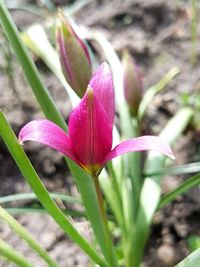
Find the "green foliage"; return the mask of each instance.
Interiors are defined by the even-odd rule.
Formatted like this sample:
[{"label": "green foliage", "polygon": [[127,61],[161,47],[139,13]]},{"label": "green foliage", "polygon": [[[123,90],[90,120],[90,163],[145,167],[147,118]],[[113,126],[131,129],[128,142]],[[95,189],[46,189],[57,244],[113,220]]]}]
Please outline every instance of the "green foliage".
[{"label": "green foliage", "polygon": [[58,267],[57,263],[52,259],[50,257],[46,251],[38,244],[24,227],[19,223],[5,210],[1,207],[0,208],[0,219],[1,219],[8,223],[8,224],[21,238],[25,240],[32,249],[36,251],[41,258],[45,260],[49,267]]},{"label": "green foliage", "polygon": [[200,265],[200,249],[198,249],[196,250],[188,256],[182,261],[175,266],[176,267],[199,267]]},{"label": "green foliage", "polygon": [[200,248],[200,237],[195,235],[191,235],[188,239],[188,245],[191,252],[193,252]]},{"label": "green foliage", "polygon": [[24,256],[9,245],[4,241],[1,238],[0,241],[0,256],[2,256],[7,260],[14,263],[19,266],[24,267],[33,267],[33,265],[28,261],[27,260]]},{"label": "green foliage", "polygon": [[196,92],[197,93],[192,94],[189,92],[185,92],[180,95],[180,104],[183,106],[188,106],[192,108],[195,112],[194,113],[193,119],[191,123],[191,126],[192,124],[194,128],[199,129],[200,125],[200,94]]},{"label": "green foliage", "polygon": [[[100,185],[97,177],[91,177],[72,161],[66,158],[65,159],[74,178],[82,199],[55,193],[50,194],[45,188],[13,132],[3,113],[0,111],[0,134],[25,179],[30,185],[34,193],[14,195],[0,198],[0,204],[25,199],[38,199],[43,207],[21,207],[14,209],[6,206],[9,211],[14,213],[27,212],[46,212],[51,215],[64,232],[96,263],[102,267],[116,267],[120,266],[131,267],[139,267],[150,230],[153,217],[157,209],[169,203],[179,195],[199,184],[200,174],[195,175],[167,194],[161,200],[161,181],[163,176],[170,173],[175,175],[185,173],[192,173],[199,172],[199,164],[174,167],[169,168],[164,156],[149,152],[145,161],[143,171],[140,153],[133,153],[118,160],[113,160],[102,172],[100,176]],[[155,94],[164,89],[167,85],[179,72],[178,67],[173,67],[158,83],[147,90],[140,105],[138,118],[131,116],[123,94],[123,79],[120,59],[107,39],[101,34],[94,32],[88,34],[90,39],[99,44],[112,70],[121,130],[114,129],[114,139],[118,140],[139,136],[142,119]],[[9,14],[2,0],[0,0],[0,21],[6,35],[23,69],[25,75],[45,116],[56,123],[66,131],[68,127],[40,77],[39,73],[28,53],[18,31]],[[41,58],[62,83],[69,94],[73,106],[75,106],[78,100],[73,94],[62,73],[57,53],[49,41],[43,28],[38,25],[30,28],[22,35],[23,40],[29,48]],[[191,121],[196,110],[195,116],[200,113],[200,98],[196,95],[182,94],[181,99],[183,106],[166,125],[159,136],[172,145],[178,140],[184,130]],[[94,236],[93,245],[80,235],[67,215],[86,217],[90,221]],[[0,254],[12,261],[21,260],[21,266],[32,266],[20,255],[5,244],[0,242]],[[83,204],[85,209],[82,213],[71,210],[62,211],[56,203],[57,199],[64,202]],[[199,249],[176,267],[190,266],[194,267],[199,257]],[[21,237],[27,241],[28,235],[9,214],[8,222],[16,231],[20,231]],[[48,256],[32,239],[28,239],[30,244],[44,259],[49,260]],[[192,239],[192,250],[199,245],[199,239]],[[9,249],[13,252],[13,256],[8,253]],[[105,200],[102,195],[101,188],[105,195]]]}]

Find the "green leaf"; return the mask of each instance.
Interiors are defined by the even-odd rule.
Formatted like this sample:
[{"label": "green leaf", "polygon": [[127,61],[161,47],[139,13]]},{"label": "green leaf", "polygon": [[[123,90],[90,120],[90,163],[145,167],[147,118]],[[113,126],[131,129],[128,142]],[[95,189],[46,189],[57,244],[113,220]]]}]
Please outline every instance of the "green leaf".
[{"label": "green leaf", "polygon": [[155,172],[148,172],[144,173],[144,177],[151,176],[169,175],[176,175],[187,174],[200,172],[200,162],[194,162],[196,163],[192,163],[178,166],[170,167],[168,167],[158,170]]},{"label": "green leaf", "polygon": [[44,30],[41,25],[37,24],[30,26],[22,35],[22,38],[25,44],[39,57],[40,57],[49,68],[61,82],[67,91],[73,107],[78,103],[79,99],[70,86],[67,82],[62,72],[62,71],[58,55],[56,51],[49,41],[47,36]]},{"label": "green leaf", "polygon": [[[32,213],[49,214],[48,211],[43,208],[27,207],[20,207],[14,208],[6,207],[5,210],[12,214],[23,214]],[[82,217],[86,217],[86,213],[81,211],[72,210],[66,209],[62,210],[62,212],[66,215],[68,215],[74,217],[78,217],[78,218]]]},{"label": "green leaf", "polygon": [[[18,193],[20,194],[16,194],[4,196],[0,197],[0,203],[13,202],[24,200],[37,200],[37,196],[33,193]],[[49,193],[52,198],[52,199],[56,200],[60,200],[64,202],[72,203],[77,204],[81,204],[82,202],[82,200],[76,197],[69,196],[64,194],[56,193]]]},{"label": "green leaf", "polygon": [[147,108],[152,101],[153,97],[159,92],[164,89],[167,84],[180,72],[178,68],[179,67],[172,67],[159,82],[148,89],[143,97],[139,107],[138,115],[138,119],[141,121],[146,112]]},{"label": "green leaf", "polygon": [[[119,191],[118,185],[114,171],[109,177],[108,174],[105,170],[102,170],[102,171],[99,178],[100,180],[101,187],[103,188],[103,191],[108,201],[111,206],[111,208],[120,226],[123,227],[124,223],[123,214],[122,208],[121,195]],[[113,168],[111,164],[111,162],[109,162],[108,165],[109,170],[113,170]]]},{"label": "green leaf", "polygon": [[[135,237],[133,247],[133,251],[132,255],[136,255],[134,260],[136,264],[131,267],[138,267],[140,262],[144,247],[149,234],[151,222],[160,200],[161,190],[161,176],[153,176],[151,177],[146,177],[142,189],[140,199],[140,205],[138,211],[135,233]],[[183,131],[190,121],[193,115],[193,111],[188,108],[181,108],[175,115],[167,124],[159,136],[161,138],[171,145],[177,140]],[[145,172],[156,172],[161,169],[165,166],[165,161],[166,157],[158,154],[154,152],[149,152],[147,159],[145,163]]]},{"label": "green leaf", "polygon": [[1,255],[7,259],[8,261],[12,262],[21,267],[33,267],[33,265],[27,261],[28,260],[17,251],[4,241],[1,238],[0,240],[0,255]]},{"label": "green leaf", "polygon": [[35,250],[42,259],[47,262],[48,266],[53,267],[58,267],[57,263],[52,259],[51,258],[47,252],[38,244],[30,234],[21,224],[17,222],[14,217],[13,217],[5,210],[1,207],[0,208],[0,218],[6,222],[7,222],[10,227],[23,239],[24,239],[33,250]]},{"label": "green leaf", "polygon": [[200,174],[196,174],[198,175],[193,176],[182,183],[177,187],[173,190],[166,194],[161,200],[158,207],[159,209],[165,206],[171,202],[178,196],[186,192],[193,187],[194,187],[200,184]]},{"label": "green leaf", "polygon": [[189,248],[191,252],[195,252],[194,251],[200,248],[200,237],[195,235],[191,235],[188,239],[187,241],[188,241]]},{"label": "green leaf", "polygon": [[192,253],[179,263],[174,267],[200,267],[200,249],[198,249]]}]

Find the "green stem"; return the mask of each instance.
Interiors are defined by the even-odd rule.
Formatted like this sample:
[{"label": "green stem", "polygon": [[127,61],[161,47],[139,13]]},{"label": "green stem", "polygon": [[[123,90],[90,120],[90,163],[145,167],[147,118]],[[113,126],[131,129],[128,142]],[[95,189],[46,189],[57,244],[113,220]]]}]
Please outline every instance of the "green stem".
[{"label": "green stem", "polygon": [[119,186],[115,172],[115,170],[113,168],[112,162],[109,162],[107,165],[111,180],[113,187],[114,191],[115,190],[119,204],[120,209],[122,210],[122,197],[120,191]]},{"label": "green stem", "polygon": [[[110,42],[105,38],[105,36],[100,33],[96,32],[91,32],[89,37],[97,41],[104,53],[106,58],[110,65],[113,76],[114,87],[116,94],[116,99],[119,113],[122,132],[122,139],[126,139],[131,138],[137,136],[138,130],[138,125],[134,123],[130,115],[129,109],[126,102],[123,90],[123,83],[122,66],[119,58]],[[139,160],[139,153],[131,153],[128,155],[124,155],[123,157],[125,165],[123,177],[128,180],[127,183],[131,182],[134,186],[139,184],[140,176],[139,178],[140,170],[140,164],[138,164]],[[129,225],[133,226],[135,220],[134,216],[136,213],[136,203],[133,198],[133,190],[129,190],[122,196],[123,205],[129,202],[129,206],[127,212],[128,218],[124,218],[125,221],[129,220],[130,221]],[[127,229],[128,233],[130,229]],[[133,199],[130,201],[128,200]]]},{"label": "green stem", "polygon": [[31,164],[27,156],[19,143],[15,135],[10,126],[6,120],[2,112],[0,110],[0,134],[8,148],[15,161],[19,168],[22,174],[29,184],[34,192],[37,196],[41,203],[48,212],[57,223],[73,241],[77,243],[86,254],[90,256],[92,260],[93,260],[98,264],[103,267],[107,267],[108,266],[104,259],[102,259],[86,240],[81,236],[69,220],[63,213],[53,200],[44,186],[32,165]]},{"label": "green stem", "polygon": [[97,176],[92,176],[94,183],[97,196],[99,207],[102,218],[102,222],[103,224],[105,237],[106,241],[108,256],[110,264],[111,267],[117,267],[116,257],[115,259],[115,257],[113,248],[111,235],[109,229],[107,217],[104,205],[103,197],[102,194],[99,182],[99,177]]},{"label": "green stem", "polygon": [[5,210],[1,207],[0,208],[0,218],[7,222],[12,229],[23,239],[28,243],[30,247],[36,251],[40,256],[42,258],[47,262],[50,267],[58,267],[57,263],[52,259],[50,257],[46,251],[36,242],[25,228],[19,223]]},{"label": "green stem", "polygon": [[174,200],[177,196],[182,194],[186,192],[193,187],[194,187],[200,184],[200,174],[196,174],[198,175],[193,176],[185,181],[183,183],[173,190],[165,195],[161,200],[158,206],[158,210],[159,209],[165,206]]},{"label": "green stem", "polygon": [[[112,180],[113,178],[110,173],[109,177],[108,174],[105,169],[103,169],[99,177],[99,181],[104,194],[105,194],[106,199],[108,202],[112,210],[114,216],[120,228],[121,228],[124,233],[125,231],[125,225],[122,207],[122,203],[120,203],[120,200],[117,193],[116,194],[115,186]],[[109,218],[107,219],[111,221],[111,218],[107,217]],[[118,179],[117,176],[116,179]]]},{"label": "green stem", "polygon": [[24,256],[23,256],[9,245],[4,241],[1,238],[0,241],[0,255],[1,255],[7,259],[7,260],[12,262],[21,267],[33,267],[33,265],[28,262]]},{"label": "green stem", "polygon": [[[99,180],[97,176],[92,177],[94,178],[94,182],[97,195],[97,197],[101,213],[102,217],[105,227],[107,233],[109,233],[108,222],[107,219],[105,210],[104,205],[102,193],[100,187]],[[111,234],[107,234],[109,235]]]}]

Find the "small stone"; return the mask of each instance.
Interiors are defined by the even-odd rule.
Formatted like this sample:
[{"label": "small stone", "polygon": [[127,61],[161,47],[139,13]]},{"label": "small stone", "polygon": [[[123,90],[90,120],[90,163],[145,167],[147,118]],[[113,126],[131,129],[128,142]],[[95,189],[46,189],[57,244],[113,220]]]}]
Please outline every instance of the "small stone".
[{"label": "small stone", "polygon": [[173,248],[174,247],[172,247],[168,245],[164,244],[160,246],[157,251],[157,255],[160,260],[165,264],[168,266],[170,266],[174,264],[175,260],[175,252]]}]

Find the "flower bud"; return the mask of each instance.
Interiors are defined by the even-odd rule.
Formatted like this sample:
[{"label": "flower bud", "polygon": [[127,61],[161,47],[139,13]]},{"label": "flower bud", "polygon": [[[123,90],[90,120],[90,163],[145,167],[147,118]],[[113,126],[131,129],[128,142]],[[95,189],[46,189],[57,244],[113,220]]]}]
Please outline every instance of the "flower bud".
[{"label": "flower bud", "polygon": [[84,42],[80,39],[71,26],[68,21],[64,16],[60,10],[58,17],[57,34],[57,44],[60,61],[63,73],[67,81],[72,88],[81,99],[87,90],[87,86],[91,77],[91,63],[89,53],[87,47]]},{"label": "flower bud", "polygon": [[123,73],[123,78],[124,90],[125,98],[128,104],[130,111],[131,115],[136,117],[137,115],[140,102],[141,102],[143,89],[141,77],[139,70],[133,59],[130,54],[126,51],[125,52],[124,50],[122,59]]}]

